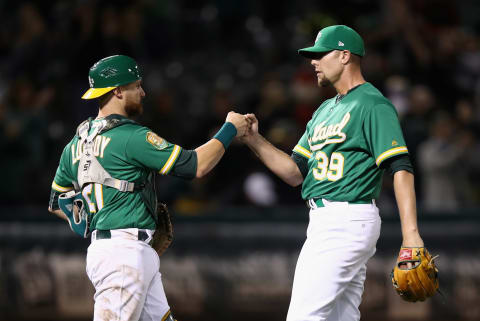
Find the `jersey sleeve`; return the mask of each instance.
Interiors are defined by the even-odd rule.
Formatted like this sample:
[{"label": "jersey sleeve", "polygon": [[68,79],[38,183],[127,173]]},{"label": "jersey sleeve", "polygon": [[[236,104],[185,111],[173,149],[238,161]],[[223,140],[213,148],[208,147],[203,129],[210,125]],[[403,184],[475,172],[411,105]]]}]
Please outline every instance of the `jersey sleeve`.
[{"label": "jersey sleeve", "polygon": [[62,193],[72,190],[74,188],[73,183],[77,178],[72,174],[71,163],[72,165],[71,152],[71,147],[72,143],[69,143],[64,149],[61,156],[58,168],[57,168],[55,176],[51,186],[52,190]]},{"label": "jersey sleeve", "polygon": [[310,146],[308,142],[307,133],[308,130],[306,130],[302,137],[300,139],[297,144],[293,149],[293,153],[294,152],[298,154],[307,159],[310,159],[312,155],[312,153],[310,149]]},{"label": "jersey sleeve", "polygon": [[366,115],[363,129],[367,145],[371,153],[374,156],[377,167],[381,165],[383,161],[397,155],[408,154],[408,150],[404,139],[398,118],[395,108],[391,105],[385,104],[380,104],[373,107]]},{"label": "jersey sleeve", "polygon": [[179,156],[182,149],[180,146],[170,143],[165,140],[146,127],[138,127],[132,134],[126,144],[126,155],[128,160],[137,165],[145,167],[158,172],[163,175],[167,175],[171,170],[175,164]]},{"label": "jersey sleeve", "polygon": [[182,149],[178,158],[175,164],[170,171],[170,175],[186,179],[192,179],[196,177],[197,166],[198,164],[197,152],[194,150],[190,150]]}]

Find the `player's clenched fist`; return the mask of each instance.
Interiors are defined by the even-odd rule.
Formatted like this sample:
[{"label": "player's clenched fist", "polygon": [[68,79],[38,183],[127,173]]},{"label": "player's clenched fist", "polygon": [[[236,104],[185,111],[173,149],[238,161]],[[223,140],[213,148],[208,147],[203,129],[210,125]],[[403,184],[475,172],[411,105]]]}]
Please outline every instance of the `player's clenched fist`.
[{"label": "player's clenched fist", "polygon": [[246,132],[245,133],[240,139],[243,143],[248,144],[252,142],[258,135],[258,128],[259,126],[258,121],[255,115],[250,113],[251,114],[247,114],[244,116],[249,124],[249,125]]},{"label": "player's clenched fist", "polygon": [[250,124],[249,128],[246,134],[247,135],[253,135],[258,134],[258,121],[255,115],[251,113],[250,114],[246,114],[245,116]]},{"label": "player's clenched fist", "polygon": [[229,122],[233,124],[236,128],[237,132],[236,137],[240,137],[244,135],[250,126],[250,122],[247,119],[245,115],[239,114],[235,112],[231,111],[232,112],[229,112],[226,118],[226,122]]}]

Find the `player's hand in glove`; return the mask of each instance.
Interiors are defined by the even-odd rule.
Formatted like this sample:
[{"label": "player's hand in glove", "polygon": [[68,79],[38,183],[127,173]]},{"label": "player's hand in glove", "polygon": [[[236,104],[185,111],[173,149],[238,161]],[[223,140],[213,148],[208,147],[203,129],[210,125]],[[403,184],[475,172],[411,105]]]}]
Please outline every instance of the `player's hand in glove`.
[{"label": "player's hand in glove", "polygon": [[168,248],[173,240],[173,228],[167,206],[162,203],[158,203],[157,210],[157,224],[152,243],[152,247],[157,253],[160,257]]},{"label": "player's hand in glove", "polygon": [[392,282],[395,289],[402,299],[410,302],[423,301],[429,297],[433,296],[439,287],[438,272],[434,262],[435,257],[431,256],[425,247],[401,247],[396,264],[391,274]]}]

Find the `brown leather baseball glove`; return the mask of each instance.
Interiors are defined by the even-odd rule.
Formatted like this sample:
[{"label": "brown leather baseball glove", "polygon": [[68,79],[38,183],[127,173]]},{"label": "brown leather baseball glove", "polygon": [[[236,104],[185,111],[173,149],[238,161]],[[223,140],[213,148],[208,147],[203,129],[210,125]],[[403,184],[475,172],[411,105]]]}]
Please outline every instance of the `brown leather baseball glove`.
[{"label": "brown leather baseball glove", "polygon": [[152,247],[158,254],[160,256],[164,253],[173,241],[173,228],[167,206],[162,203],[158,203],[157,210],[157,224],[152,243]]},{"label": "brown leather baseball glove", "polygon": [[402,299],[410,302],[423,301],[429,297],[433,296],[439,287],[438,270],[435,265],[434,259],[439,256],[432,257],[425,247],[401,247],[397,261],[395,266],[391,273],[392,282],[395,289]]}]

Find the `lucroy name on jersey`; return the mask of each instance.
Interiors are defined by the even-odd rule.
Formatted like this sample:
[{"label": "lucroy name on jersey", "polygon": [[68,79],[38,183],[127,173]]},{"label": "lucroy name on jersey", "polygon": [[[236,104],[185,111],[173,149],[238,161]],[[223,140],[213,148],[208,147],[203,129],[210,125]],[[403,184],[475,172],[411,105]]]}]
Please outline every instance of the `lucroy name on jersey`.
[{"label": "lucroy name on jersey", "polygon": [[348,111],[344,116],[340,123],[325,126],[326,121],[319,124],[320,125],[315,126],[313,136],[308,139],[311,151],[321,150],[325,145],[335,143],[340,143],[345,141],[347,136],[342,130],[350,120],[350,114]]},{"label": "lucroy name on jersey", "polygon": [[[97,135],[99,136],[95,137],[93,151],[95,157],[98,157],[103,158],[105,149],[111,140],[111,138],[103,136]],[[72,164],[75,164],[80,158],[82,154],[84,148],[84,144],[77,141],[77,143],[71,145],[72,160]]]}]

